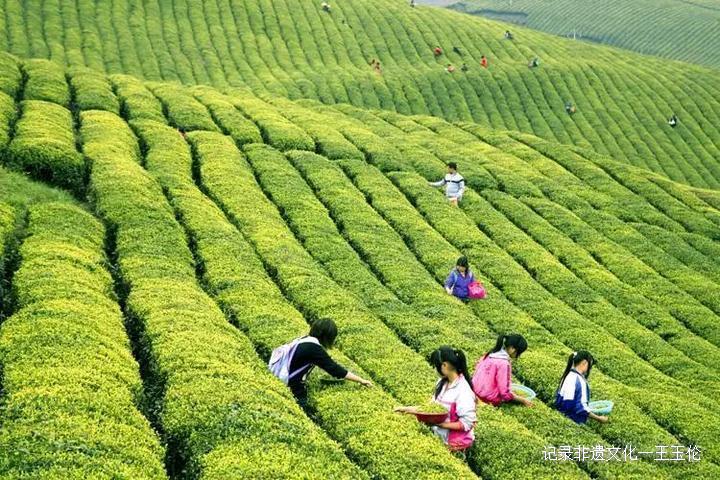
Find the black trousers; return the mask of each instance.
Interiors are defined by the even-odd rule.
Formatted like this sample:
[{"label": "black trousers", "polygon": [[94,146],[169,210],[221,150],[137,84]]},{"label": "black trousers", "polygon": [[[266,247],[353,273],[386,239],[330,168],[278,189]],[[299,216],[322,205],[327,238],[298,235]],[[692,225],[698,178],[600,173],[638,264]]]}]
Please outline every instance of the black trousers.
[{"label": "black trousers", "polygon": [[308,404],[308,397],[307,388],[304,383],[299,383],[301,384],[296,384],[291,386],[291,390],[297,402],[303,410],[307,410]]}]

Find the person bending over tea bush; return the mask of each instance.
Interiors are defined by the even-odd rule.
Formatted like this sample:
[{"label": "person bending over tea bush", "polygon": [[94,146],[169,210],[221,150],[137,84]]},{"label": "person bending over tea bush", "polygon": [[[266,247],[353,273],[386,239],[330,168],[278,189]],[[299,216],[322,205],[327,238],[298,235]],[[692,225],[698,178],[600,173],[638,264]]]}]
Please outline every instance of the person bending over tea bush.
[{"label": "person bending over tea bush", "polygon": [[511,362],[519,357],[527,349],[528,345],[524,337],[518,334],[511,334],[507,335],[499,335],[494,348],[488,352],[477,362],[472,380],[473,389],[478,398],[483,402],[497,406],[505,402],[515,401],[529,407],[533,406],[532,402],[524,397],[514,394],[511,390]]},{"label": "person bending over tea bush", "polygon": [[595,361],[591,354],[587,351],[582,350],[570,354],[565,371],[562,376],[556,393],[555,406],[562,413],[577,423],[582,424],[587,422],[588,417],[603,423],[608,422],[608,417],[595,414],[589,409],[590,391],[587,381]]},{"label": "person bending over tea bush", "polygon": [[289,386],[297,401],[304,409],[307,405],[307,394],[306,379],[316,365],[335,378],[357,382],[365,386],[371,387],[373,383],[354,374],[334,361],[325,350],[332,348],[338,333],[337,327],[334,321],[330,319],[319,319],[312,324],[309,334],[277,348],[273,352],[269,364],[271,372]]}]

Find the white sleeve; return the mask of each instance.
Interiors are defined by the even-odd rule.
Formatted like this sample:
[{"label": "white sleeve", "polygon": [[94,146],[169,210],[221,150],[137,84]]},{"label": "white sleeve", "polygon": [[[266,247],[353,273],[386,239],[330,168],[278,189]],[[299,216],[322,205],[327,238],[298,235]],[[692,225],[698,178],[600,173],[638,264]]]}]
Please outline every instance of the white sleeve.
[{"label": "white sleeve", "polygon": [[575,393],[575,381],[576,379],[571,371],[566,377],[563,382],[559,391],[559,393],[563,400],[570,400],[574,399]]},{"label": "white sleeve", "polygon": [[430,185],[436,187],[440,187],[445,185],[446,183],[446,178],[443,178],[442,180],[435,182],[430,182]]},{"label": "white sleeve", "polygon": [[471,389],[467,388],[458,396],[456,404],[456,410],[459,420],[462,424],[466,432],[472,429],[477,421],[475,396]]},{"label": "white sleeve", "polygon": [[589,403],[589,401],[587,393],[588,389],[586,383],[578,378],[577,380],[580,384],[580,388],[581,392],[580,397],[580,401],[585,411],[590,412],[588,401]]}]

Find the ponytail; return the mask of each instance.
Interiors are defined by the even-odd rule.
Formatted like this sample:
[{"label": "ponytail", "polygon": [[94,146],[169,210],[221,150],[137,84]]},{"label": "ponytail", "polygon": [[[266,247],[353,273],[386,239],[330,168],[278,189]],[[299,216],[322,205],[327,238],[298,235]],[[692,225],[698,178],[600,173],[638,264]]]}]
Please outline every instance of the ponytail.
[{"label": "ponytail", "polygon": [[[446,362],[453,366],[459,375],[463,375],[468,382],[471,377],[467,364],[466,356],[463,351],[459,349],[454,349],[449,346],[441,346],[431,354],[430,361],[435,367],[438,373],[442,376],[441,365]],[[447,378],[443,378],[438,384],[435,393],[435,398],[439,395],[447,382]]]},{"label": "ponytail", "polygon": [[592,355],[588,351],[584,350],[573,352],[569,355],[567,364],[558,386],[558,392],[561,388],[567,376],[572,369],[579,364],[584,360],[588,360],[588,368],[584,378],[589,378],[592,366],[596,363]]},{"label": "ponytail", "polygon": [[573,367],[574,365],[574,360],[577,353],[578,352],[573,352],[569,355],[566,367],[560,379],[559,386],[558,384],[557,391],[559,391],[562,387],[562,386],[567,376]]},{"label": "ponytail", "polygon": [[488,352],[487,352],[485,356],[489,355],[491,353],[495,353],[499,352],[502,348],[504,348],[507,335],[500,334],[497,338],[497,339],[496,343],[493,349]]},{"label": "ponytail", "polygon": [[486,353],[483,358],[487,357],[489,354],[498,352],[502,349],[506,349],[509,347],[515,348],[516,352],[516,358],[519,358],[522,353],[527,350],[528,345],[526,340],[521,334],[500,334],[498,337],[495,345],[492,350]]},{"label": "ponytail", "polygon": [[466,357],[463,351],[459,349],[456,350],[454,350],[457,359],[457,363],[450,362],[456,369],[458,373],[464,376],[467,381],[471,378],[468,367]]}]

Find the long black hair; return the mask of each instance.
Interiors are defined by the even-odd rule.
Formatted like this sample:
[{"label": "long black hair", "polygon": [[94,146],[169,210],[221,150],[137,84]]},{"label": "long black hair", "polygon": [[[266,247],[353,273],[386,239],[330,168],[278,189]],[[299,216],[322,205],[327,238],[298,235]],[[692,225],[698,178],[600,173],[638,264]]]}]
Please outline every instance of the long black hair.
[{"label": "long black hair", "polygon": [[522,353],[527,350],[528,346],[526,339],[521,334],[500,334],[498,337],[495,345],[492,350],[486,353],[485,357],[492,353],[499,352],[503,347],[506,351],[508,347],[514,347],[516,351],[516,358],[519,358]]},{"label": "long black hair", "polygon": [[558,387],[558,391],[561,389],[566,377],[573,368],[579,364],[584,360],[588,360],[588,368],[585,374],[585,379],[589,378],[591,371],[592,367],[596,362],[593,356],[588,351],[584,350],[579,350],[581,351],[574,352],[569,355],[567,364],[564,372],[560,380]]},{"label": "long black hair", "polygon": [[309,336],[317,338],[321,345],[327,349],[332,348],[338,333],[337,327],[334,321],[328,318],[321,318],[313,322],[310,329]]},{"label": "long black hair", "polygon": [[[458,373],[463,375],[468,382],[471,377],[467,365],[466,357],[463,351],[459,349],[454,349],[449,346],[441,346],[430,355],[430,360],[437,370],[438,374],[442,375],[441,367],[442,363],[447,362],[453,366]],[[443,378],[438,384],[435,393],[435,398],[439,395],[447,382],[447,378]]]}]

